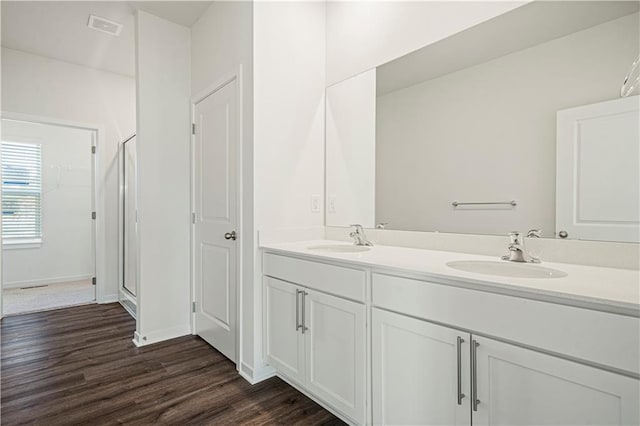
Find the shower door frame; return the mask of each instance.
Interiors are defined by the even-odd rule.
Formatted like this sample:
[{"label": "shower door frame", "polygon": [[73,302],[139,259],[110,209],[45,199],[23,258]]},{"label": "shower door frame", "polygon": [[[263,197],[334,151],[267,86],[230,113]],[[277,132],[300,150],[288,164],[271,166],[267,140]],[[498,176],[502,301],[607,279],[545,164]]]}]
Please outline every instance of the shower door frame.
[{"label": "shower door frame", "polygon": [[[119,193],[118,200],[118,220],[119,234],[118,247],[118,276],[119,296],[120,302],[135,319],[137,307],[137,279],[136,282],[136,289],[135,294],[125,287],[125,274],[126,254],[124,246],[125,242],[125,174],[125,149],[126,143],[131,141],[136,137],[135,133],[125,139],[119,144],[118,151],[118,189]],[[137,192],[137,169],[134,178]],[[136,230],[136,246],[138,239]],[[134,308],[129,304],[133,304]]]}]

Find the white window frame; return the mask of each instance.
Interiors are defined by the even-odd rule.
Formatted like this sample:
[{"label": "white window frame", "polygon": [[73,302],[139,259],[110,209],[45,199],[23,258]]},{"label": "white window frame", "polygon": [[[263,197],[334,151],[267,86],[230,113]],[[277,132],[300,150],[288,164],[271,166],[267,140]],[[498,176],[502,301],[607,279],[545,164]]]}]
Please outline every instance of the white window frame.
[{"label": "white window frame", "polygon": [[21,191],[14,189],[6,189],[4,172],[5,168],[5,159],[2,157],[1,168],[1,186],[3,194],[2,201],[2,214],[3,228],[2,245],[4,249],[12,249],[37,248],[41,246],[43,237],[43,223],[42,212],[43,208],[42,189],[42,144],[30,142],[20,142],[7,140],[1,142],[1,147],[3,151],[6,145],[11,145],[15,146],[24,145],[28,146],[37,153],[37,160],[27,166],[32,167],[37,166],[38,177],[36,182],[37,192],[25,190],[25,194],[37,195],[37,218],[35,222],[32,236],[21,238],[6,238],[6,234],[5,215],[4,216],[6,197],[6,191],[13,191],[19,193]]}]

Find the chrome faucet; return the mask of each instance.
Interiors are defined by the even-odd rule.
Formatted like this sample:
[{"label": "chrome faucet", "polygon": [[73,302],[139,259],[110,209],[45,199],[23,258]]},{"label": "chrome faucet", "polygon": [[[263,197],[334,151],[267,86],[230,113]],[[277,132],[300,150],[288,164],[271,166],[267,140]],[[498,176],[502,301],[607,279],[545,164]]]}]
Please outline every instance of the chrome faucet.
[{"label": "chrome faucet", "polygon": [[364,232],[363,226],[359,224],[350,225],[355,229],[349,234],[354,240],[354,244],[358,246],[373,246],[372,242],[368,240]]},{"label": "chrome faucet", "polygon": [[[535,263],[541,263],[540,259],[529,254],[525,247],[525,236],[517,231],[509,233],[510,243],[508,246],[509,254],[502,257],[502,260],[506,260],[514,262]],[[539,238],[541,235],[541,230],[531,229],[526,235],[526,237],[530,237]]]}]

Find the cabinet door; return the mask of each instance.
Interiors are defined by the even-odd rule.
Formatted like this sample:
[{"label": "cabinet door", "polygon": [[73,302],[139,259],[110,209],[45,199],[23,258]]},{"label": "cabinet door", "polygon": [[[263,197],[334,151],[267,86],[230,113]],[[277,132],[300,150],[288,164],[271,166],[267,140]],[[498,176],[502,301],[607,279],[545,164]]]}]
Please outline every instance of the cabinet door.
[{"label": "cabinet door", "polygon": [[[470,372],[469,353],[470,335],[449,328],[374,308],[372,318],[373,424],[402,425],[469,425],[471,421],[469,395]],[[459,403],[458,392],[464,394]],[[458,344],[458,337],[463,340]],[[457,386],[460,379],[460,390]]]},{"label": "cabinet door", "polygon": [[365,305],[313,291],[307,290],[305,297],[305,334],[307,362],[306,385],[308,390],[359,424],[365,423],[365,375],[366,369],[365,346]]},{"label": "cabinet door", "polygon": [[473,337],[477,342],[477,398],[480,402],[472,417],[474,425],[635,425],[640,423],[638,403],[640,397],[638,380],[516,346],[481,337]]},{"label": "cabinet door", "polygon": [[298,293],[299,287],[276,279],[265,277],[264,282],[265,301],[264,326],[265,333],[264,344],[265,355],[267,362],[287,377],[302,384],[304,380],[304,343],[303,336],[297,326],[302,322],[300,305],[302,297]]}]

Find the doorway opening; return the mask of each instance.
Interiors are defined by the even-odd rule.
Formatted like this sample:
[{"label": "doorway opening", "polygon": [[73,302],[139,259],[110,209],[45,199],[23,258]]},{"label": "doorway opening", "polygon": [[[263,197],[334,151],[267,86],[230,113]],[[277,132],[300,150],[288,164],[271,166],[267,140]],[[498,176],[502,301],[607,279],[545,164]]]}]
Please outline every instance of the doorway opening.
[{"label": "doorway opening", "polygon": [[4,316],[92,303],[96,301],[95,150],[98,130],[47,122],[19,120],[3,117],[2,122],[1,149],[0,153],[2,194],[2,311]]}]

